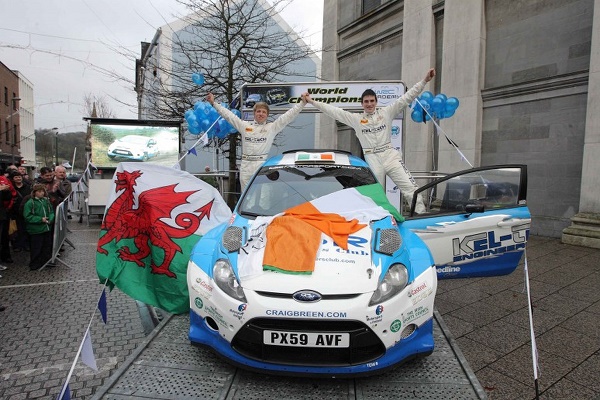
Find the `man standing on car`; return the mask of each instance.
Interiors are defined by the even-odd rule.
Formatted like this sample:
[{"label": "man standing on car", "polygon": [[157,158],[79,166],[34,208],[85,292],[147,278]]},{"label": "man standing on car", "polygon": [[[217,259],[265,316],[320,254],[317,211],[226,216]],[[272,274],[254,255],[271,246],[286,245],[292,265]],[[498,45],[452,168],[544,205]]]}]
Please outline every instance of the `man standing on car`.
[{"label": "man standing on car", "polygon": [[254,112],[254,122],[244,121],[227,109],[214,101],[214,95],[209,92],[206,99],[224,119],[230,123],[241,135],[242,151],[242,159],[240,169],[240,176],[241,190],[244,190],[253,175],[265,161],[267,157],[275,137],[290,123],[295,119],[305,105],[305,100],[298,104],[279,117],[274,122],[268,123],[267,120],[270,110],[268,105],[263,102],[256,103],[253,108]]},{"label": "man standing on car", "polygon": [[[403,163],[400,152],[393,148],[391,141],[392,120],[422,92],[425,86],[435,75],[435,69],[428,70],[424,79],[416,84],[407,92],[388,106],[381,108],[377,108],[377,97],[375,92],[370,89],[365,90],[361,96],[361,102],[364,113],[352,113],[330,105],[312,100],[309,93],[302,93],[302,99],[311,104],[324,113],[337,120],[353,128],[363,150],[367,162],[373,171],[377,179],[384,186],[386,173],[400,189],[404,198],[409,205],[412,203],[413,195],[418,186]],[[419,195],[415,211],[420,214],[426,211],[422,200]]]}]

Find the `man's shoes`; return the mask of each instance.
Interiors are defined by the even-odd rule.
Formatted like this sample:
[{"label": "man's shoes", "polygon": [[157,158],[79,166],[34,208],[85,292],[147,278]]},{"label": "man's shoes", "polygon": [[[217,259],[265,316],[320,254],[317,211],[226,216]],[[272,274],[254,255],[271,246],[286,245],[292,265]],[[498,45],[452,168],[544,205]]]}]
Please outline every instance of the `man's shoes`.
[{"label": "man's shoes", "polygon": [[7,269],[7,267],[2,265],[0,265],[0,271],[3,271]]},{"label": "man's shoes", "polygon": [[31,267],[30,265],[29,270],[32,271],[36,271],[40,269],[41,267],[42,266],[35,267]]}]

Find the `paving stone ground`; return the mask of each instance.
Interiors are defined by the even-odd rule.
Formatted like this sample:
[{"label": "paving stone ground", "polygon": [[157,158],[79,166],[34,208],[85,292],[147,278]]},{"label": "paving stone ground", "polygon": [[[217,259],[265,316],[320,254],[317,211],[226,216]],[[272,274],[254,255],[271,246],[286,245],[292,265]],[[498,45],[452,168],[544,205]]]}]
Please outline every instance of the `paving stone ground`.
[{"label": "paving stone ground", "polygon": [[55,399],[66,379],[87,328],[91,321],[90,334],[98,368],[98,373],[79,361],[69,382],[73,398],[87,399],[132,352],[145,337],[136,302],[118,290],[107,291],[108,314],[107,325],[103,323],[96,306],[102,290],[95,271],[95,259],[96,245],[99,229],[99,221],[89,224],[70,220],[68,238],[75,247],[65,244],[62,259],[68,267],[59,262],[56,268],[45,268],[40,271],[29,271],[28,264],[29,253],[13,253],[14,264],[8,264],[9,269],[1,272],[3,277],[0,281],[0,303],[8,308],[0,314],[0,399]]},{"label": "paving stone ground", "polygon": [[[91,323],[90,331],[99,371],[94,371],[79,361],[70,380],[73,399],[89,399],[145,339],[136,302],[116,289],[108,294],[108,321],[106,325],[101,321],[96,305],[102,288],[95,273],[95,251],[100,222],[92,220],[89,225],[70,219],[68,239],[76,246],[74,250],[67,243],[62,260],[69,265],[32,272],[27,269],[28,253],[15,253],[8,270],[0,272],[4,276],[0,281],[0,303],[8,308],[0,314],[0,399],[55,399],[66,378],[87,327]],[[541,369],[539,384],[542,399],[600,399],[600,273],[600,250],[566,245],[554,238],[532,237],[528,247],[528,262],[533,300],[535,326]],[[522,267],[506,277],[441,281],[436,299],[437,308],[490,399],[494,400],[535,398],[523,273]]]}]

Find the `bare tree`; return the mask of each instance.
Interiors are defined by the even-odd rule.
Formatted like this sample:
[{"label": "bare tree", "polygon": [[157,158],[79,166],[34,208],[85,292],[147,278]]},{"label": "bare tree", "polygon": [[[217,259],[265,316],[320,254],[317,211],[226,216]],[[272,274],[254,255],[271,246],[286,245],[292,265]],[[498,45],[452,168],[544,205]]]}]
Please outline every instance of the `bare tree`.
[{"label": "bare tree", "polygon": [[[291,0],[274,0],[271,4],[264,0],[176,0],[190,9],[190,14],[183,18],[187,27],[175,34],[170,44],[173,56],[165,66],[156,64],[146,66],[147,72],[152,79],[143,88],[146,100],[147,112],[151,117],[168,119],[182,118],[185,111],[193,106],[194,102],[211,92],[221,101],[232,102],[244,83],[267,82],[281,80],[286,76],[299,76],[303,74],[296,70],[298,63],[316,52],[300,42],[296,33],[282,29],[272,17],[287,5]],[[229,193],[235,193],[235,174],[239,134],[233,134],[218,143],[229,161]],[[204,75],[205,82],[201,87],[191,84],[191,74],[199,71]],[[233,205],[234,197],[230,194],[227,199],[228,204]]]},{"label": "bare tree", "polygon": [[[107,96],[89,93],[85,93],[83,101],[83,112],[86,117],[93,117],[91,116],[102,118],[114,118],[115,114],[110,107],[106,97]],[[93,115],[95,109],[95,115]]]}]

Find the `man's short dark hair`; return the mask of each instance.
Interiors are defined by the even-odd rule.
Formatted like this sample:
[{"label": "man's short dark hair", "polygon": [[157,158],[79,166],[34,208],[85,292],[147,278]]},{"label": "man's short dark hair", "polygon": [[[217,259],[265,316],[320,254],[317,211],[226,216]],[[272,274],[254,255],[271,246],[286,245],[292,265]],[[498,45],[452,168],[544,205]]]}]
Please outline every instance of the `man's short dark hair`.
[{"label": "man's short dark hair", "polygon": [[40,170],[40,174],[43,175],[49,172],[53,172],[53,170],[49,167],[42,167]]},{"label": "man's short dark hair", "polygon": [[361,98],[361,103],[363,102],[363,98],[366,96],[374,96],[376,101],[377,101],[377,96],[375,92],[371,89],[367,89],[362,93]]}]

